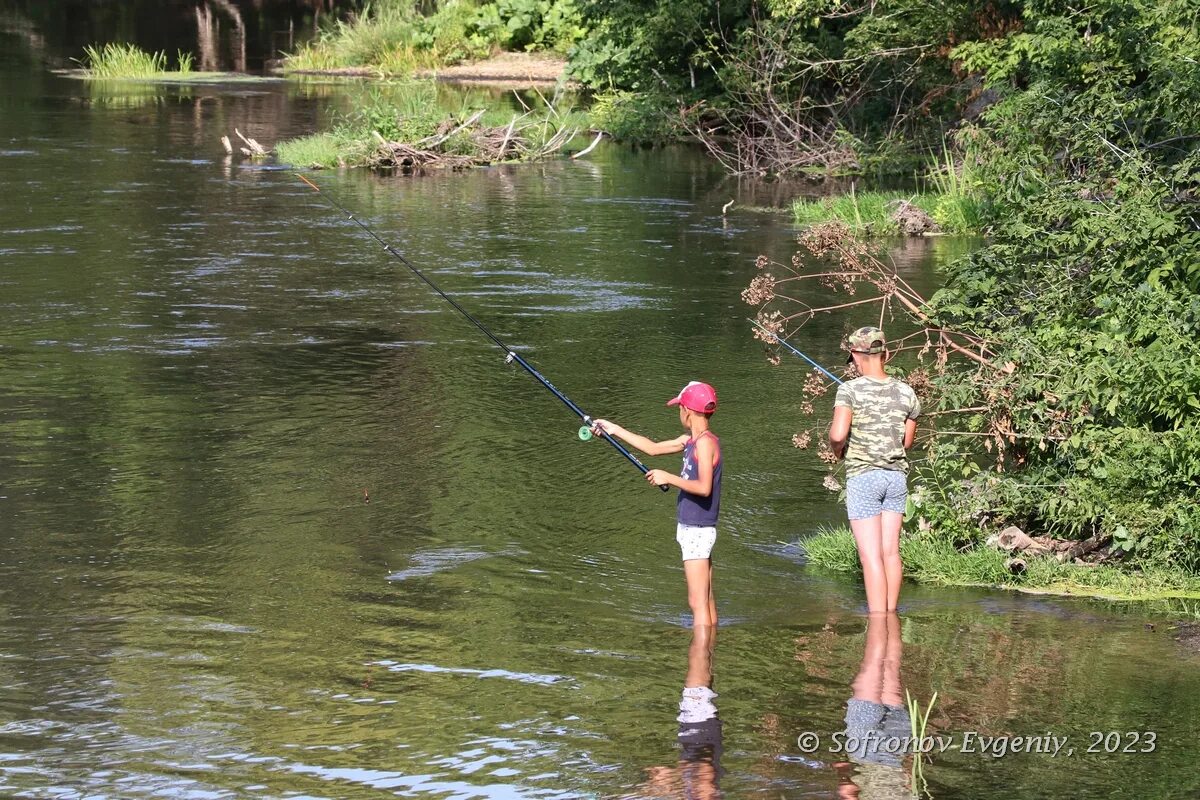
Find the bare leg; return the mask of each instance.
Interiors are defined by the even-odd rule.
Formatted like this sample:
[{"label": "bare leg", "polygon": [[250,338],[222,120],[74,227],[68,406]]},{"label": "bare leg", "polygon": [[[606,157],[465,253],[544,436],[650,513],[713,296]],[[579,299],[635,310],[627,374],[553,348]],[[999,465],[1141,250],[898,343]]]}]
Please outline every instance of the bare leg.
[{"label": "bare leg", "polygon": [[860,520],[850,520],[850,524],[856,543],[860,561],[862,568],[869,613],[883,612],[887,610],[887,584],[882,555],[881,515]]},{"label": "bare leg", "polygon": [[880,704],[884,683],[884,668],[888,645],[888,629],[886,615],[881,613],[869,613],[867,619],[866,638],[863,657],[859,671],[852,684],[853,698]]},{"label": "bare leg", "polygon": [[715,627],[718,623],[717,611],[715,602],[715,598],[713,588],[713,566],[711,558],[708,561],[708,580],[709,586],[708,601],[711,624]]},{"label": "bare leg", "polygon": [[886,649],[882,664],[882,686],[880,702],[887,705],[896,706],[904,706],[903,693],[900,678],[900,671],[903,647],[899,617],[896,613],[891,612],[886,615],[886,626],[887,630]]},{"label": "bare leg", "polygon": [[693,630],[693,636],[688,652],[688,668],[684,684],[685,688],[702,686],[712,688],[712,656],[715,639],[715,627],[694,625]]},{"label": "bare leg", "polygon": [[712,626],[716,624],[715,608],[712,607],[711,573],[711,559],[691,559],[683,562],[688,595],[688,600],[693,616],[693,627]]},{"label": "bare leg", "polygon": [[882,563],[887,585],[887,611],[894,612],[897,608],[902,581],[903,570],[899,550],[899,543],[904,516],[898,513],[886,510],[882,512],[881,531],[881,549]]}]

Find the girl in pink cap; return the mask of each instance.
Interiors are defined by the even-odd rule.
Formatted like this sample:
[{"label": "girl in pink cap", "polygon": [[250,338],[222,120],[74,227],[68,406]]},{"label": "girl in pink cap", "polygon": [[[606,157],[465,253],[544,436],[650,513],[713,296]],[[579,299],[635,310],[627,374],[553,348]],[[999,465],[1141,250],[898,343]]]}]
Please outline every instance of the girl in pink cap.
[{"label": "girl in pink cap", "polygon": [[712,588],[712,568],[711,553],[716,537],[716,525],[719,513],[722,467],[720,443],[708,425],[717,405],[716,391],[708,384],[692,381],[674,398],[667,402],[668,406],[679,406],[679,420],[689,433],[659,443],[606,420],[595,420],[593,430],[615,436],[649,456],[684,452],[681,475],[658,469],[647,471],[646,479],[655,486],[672,486],[679,489],[677,504],[677,540],[681,548],[689,602],[693,615],[693,624],[697,627],[717,624],[717,614]]}]

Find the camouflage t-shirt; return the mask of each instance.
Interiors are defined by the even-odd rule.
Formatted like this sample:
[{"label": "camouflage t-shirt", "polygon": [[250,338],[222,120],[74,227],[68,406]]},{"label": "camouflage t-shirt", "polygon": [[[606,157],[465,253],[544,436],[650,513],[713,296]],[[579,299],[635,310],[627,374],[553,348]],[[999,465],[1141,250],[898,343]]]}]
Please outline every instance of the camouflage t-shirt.
[{"label": "camouflage t-shirt", "polygon": [[921,413],[921,405],[912,388],[902,381],[890,378],[882,379],[860,377],[841,385],[836,393],[835,407],[842,406],[852,410],[851,428],[845,453],[846,473],[848,477],[879,469],[908,472],[908,464],[903,441],[906,420],[915,420]]}]

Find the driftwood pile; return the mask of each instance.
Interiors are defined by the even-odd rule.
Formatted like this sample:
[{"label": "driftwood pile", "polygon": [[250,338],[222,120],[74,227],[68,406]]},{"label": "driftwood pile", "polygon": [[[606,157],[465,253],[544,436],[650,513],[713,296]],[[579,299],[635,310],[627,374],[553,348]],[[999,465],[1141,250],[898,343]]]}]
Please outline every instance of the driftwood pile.
[{"label": "driftwood pile", "polygon": [[1047,536],[1031,537],[1016,526],[1010,526],[987,539],[988,546],[1014,554],[1005,562],[1009,571],[1018,574],[1025,571],[1027,564],[1022,556],[1050,556],[1062,563],[1072,563],[1080,566],[1101,563],[1110,559],[1112,555],[1109,545],[1111,541],[1110,537],[1093,536],[1085,540],[1062,540]]},{"label": "driftwood pile", "polygon": [[[235,133],[247,146],[239,148],[245,156],[255,159],[261,159],[269,156],[269,151],[260,144],[257,140],[244,136],[239,130],[235,128]],[[232,155],[234,151],[233,146],[229,137],[226,135],[221,137],[221,141],[225,149],[227,154]]]},{"label": "driftwood pile", "polygon": [[558,151],[579,133],[579,128],[567,127],[551,130],[548,122],[543,120],[531,121],[528,114],[513,117],[508,126],[487,126],[478,124],[484,112],[480,110],[462,122],[452,118],[441,123],[434,134],[414,142],[389,141],[375,132],[376,146],[366,159],[367,166],[378,169],[397,169],[410,170],[426,168],[461,169],[504,161],[524,161],[544,158]]},{"label": "driftwood pile", "polygon": [[895,207],[890,216],[891,221],[897,225],[901,233],[906,236],[919,236],[930,233],[938,233],[941,229],[937,222],[925,211],[906,200],[896,200],[888,204]]}]

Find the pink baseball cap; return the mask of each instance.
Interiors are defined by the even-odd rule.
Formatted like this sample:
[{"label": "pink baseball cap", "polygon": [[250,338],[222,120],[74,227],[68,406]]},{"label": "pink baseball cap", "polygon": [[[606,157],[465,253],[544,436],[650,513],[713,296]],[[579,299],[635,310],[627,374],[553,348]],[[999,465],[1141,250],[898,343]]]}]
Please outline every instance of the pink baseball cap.
[{"label": "pink baseball cap", "polygon": [[711,413],[715,411],[717,406],[717,398],[715,390],[711,385],[696,381],[690,381],[677,396],[667,402],[668,406],[681,405],[685,408],[700,413]]}]

